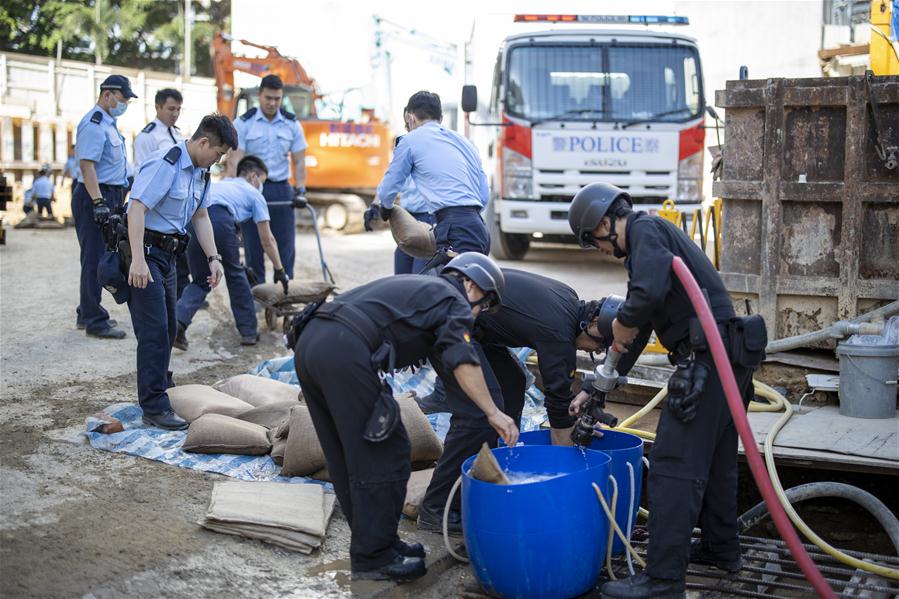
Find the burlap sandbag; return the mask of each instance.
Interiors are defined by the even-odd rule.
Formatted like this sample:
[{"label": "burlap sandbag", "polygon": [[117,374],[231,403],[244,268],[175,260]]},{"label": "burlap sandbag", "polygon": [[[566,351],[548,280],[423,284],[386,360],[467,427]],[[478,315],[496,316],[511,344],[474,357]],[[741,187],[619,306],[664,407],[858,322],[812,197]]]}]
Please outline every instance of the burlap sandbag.
[{"label": "burlap sandbag", "polygon": [[417,519],[420,506],[422,502],[427,489],[431,481],[434,471],[433,467],[430,469],[412,472],[407,485],[406,494],[402,513],[412,520]]},{"label": "burlap sandbag", "polygon": [[253,408],[250,404],[239,399],[218,391],[207,385],[190,384],[173,387],[167,390],[172,407],[176,414],[188,422],[192,422],[204,414],[219,414],[234,417]]},{"label": "burlap sandbag", "polygon": [[292,407],[281,475],[286,476],[307,476],[326,466],[326,461],[310,416],[307,406],[302,404]]},{"label": "burlap sandbag", "polygon": [[283,304],[308,303],[327,297],[334,289],[333,285],[320,281],[290,280],[288,292],[285,296],[281,283],[265,283],[254,286],[252,290],[254,298],[266,306],[271,306]]},{"label": "burlap sandbag", "polygon": [[[284,455],[282,472],[283,476],[308,476],[325,467],[326,461],[306,406],[301,404],[292,408],[287,434],[288,440]],[[430,424],[429,420],[423,413],[416,402],[412,393],[405,393],[395,397],[400,409],[401,420],[406,429],[411,445],[411,462],[416,463],[429,463],[438,460],[442,454],[443,446]]]},{"label": "burlap sandbag", "polygon": [[237,416],[237,419],[259,425],[269,429],[275,429],[290,418],[290,412],[291,408],[298,405],[298,401],[283,401],[259,406]]},{"label": "burlap sandbag", "polygon": [[482,446],[471,468],[470,473],[473,478],[486,482],[506,485],[511,484],[506,474],[499,465],[494,454],[485,442]]},{"label": "burlap sandbag", "polygon": [[267,431],[264,427],[227,416],[209,413],[201,416],[191,423],[182,449],[186,452],[213,454],[264,455],[272,449],[267,436]]},{"label": "burlap sandbag", "polygon": [[247,374],[241,374],[214,383],[213,388],[224,393],[245,401],[254,407],[258,407],[270,404],[291,401],[295,403],[301,399],[301,392],[297,386],[264,377]]},{"label": "burlap sandbag", "polygon": [[424,463],[436,461],[441,457],[443,450],[443,445],[439,438],[434,431],[427,417],[422,411],[415,400],[414,392],[399,394],[396,398],[401,410],[401,418],[407,432],[411,446],[411,462],[416,463]]},{"label": "burlap sandbag", "polygon": [[282,466],[287,444],[286,432],[283,437],[278,436],[278,429],[270,429],[268,432],[268,438],[272,447],[270,454],[273,460],[277,465]]},{"label": "burlap sandbag", "polygon": [[417,220],[407,211],[401,207],[394,205],[389,220],[391,232],[398,248],[412,257],[426,259],[430,258],[437,252],[435,235],[430,225]]}]

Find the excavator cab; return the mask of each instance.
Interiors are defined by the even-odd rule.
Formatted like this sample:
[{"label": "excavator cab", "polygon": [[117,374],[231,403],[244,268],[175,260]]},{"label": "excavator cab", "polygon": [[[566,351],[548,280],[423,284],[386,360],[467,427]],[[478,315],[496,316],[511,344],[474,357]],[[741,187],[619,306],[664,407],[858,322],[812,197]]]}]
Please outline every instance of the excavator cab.
[{"label": "excavator cab", "polygon": [[[299,120],[315,119],[312,90],[306,86],[294,85],[284,85],[284,97],[282,101],[282,107],[298,116]],[[237,101],[237,115],[241,115],[247,110],[259,105],[259,95],[258,88],[241,89]]]}]

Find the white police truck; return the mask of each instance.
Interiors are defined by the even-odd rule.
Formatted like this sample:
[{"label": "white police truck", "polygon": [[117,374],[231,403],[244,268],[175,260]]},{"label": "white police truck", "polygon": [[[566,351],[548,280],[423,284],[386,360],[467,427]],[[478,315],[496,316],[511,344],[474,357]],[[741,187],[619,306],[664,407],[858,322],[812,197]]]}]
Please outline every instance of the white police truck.
[{"label": "white police truck", "polygon": [[[468,124],[482,152],[493,190],[487,212],[492,238],[492,253],[500,259],[522,259],[533,240],[572,242],[567,218],[569,201],[583,185],[602,180],[628,191],[638,209],[653,210],[672,197],[682,209],[701,204],[702,192],[705,105],[699,51],[694,39],[680,34],[653,30],[648,25],[687,25],[686,17],[554,15],[515,15],[517,23],[562,23],[583,27],[528,32],[511,35],[502,42],[495,63],[489,101]],[[467,84],[463,89],[463,112],[477,111],[477,88]],[[639,25],[630,29],[619,25]]]}]

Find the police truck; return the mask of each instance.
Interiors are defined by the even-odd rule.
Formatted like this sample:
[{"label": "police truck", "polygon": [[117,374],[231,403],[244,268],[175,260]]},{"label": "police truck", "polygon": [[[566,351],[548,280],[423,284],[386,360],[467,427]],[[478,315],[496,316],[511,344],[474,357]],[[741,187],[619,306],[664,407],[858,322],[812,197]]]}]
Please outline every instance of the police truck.
[{"label": "police truck", "polygon": [[[545,28],[511,35],[502,40],[495,62],[488,104],[478,107],[476,86],[463,86],[463,111],[468,114],[468,129],[482,153],[492,190],[486,215],[492,236],[492,253],[500,259],[522,259],[533,240],[573,242],[567,219],[569,201],[583,185],[604,180],[629,192],[637,209],[653,211],[666,199],[675,199],[681,209],[700,206],[702,193],[705,103],[699,51],[695,40],[682,34],[654,29],[653,25],[688,25],[684,16],[514,15],[517,24],[542,24]],[[567,26],[545,31],[547,24]]]}]

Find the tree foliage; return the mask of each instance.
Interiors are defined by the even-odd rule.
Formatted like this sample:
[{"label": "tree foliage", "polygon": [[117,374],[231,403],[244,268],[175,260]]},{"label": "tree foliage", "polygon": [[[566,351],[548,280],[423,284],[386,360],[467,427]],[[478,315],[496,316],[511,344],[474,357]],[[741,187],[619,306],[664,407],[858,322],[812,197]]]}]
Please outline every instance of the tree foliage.
[{"label": "tree foliage", "polygon": [[[55,57],[60,42],[63,58],[170,72],[180,72],[184,46],[184,0],[35,0],[24,2],[20,0],[0,0],[0,49]],[[192,0],[193,75],[212,76],[210,49],[215,32],[229,29],[230,0]]]}]

